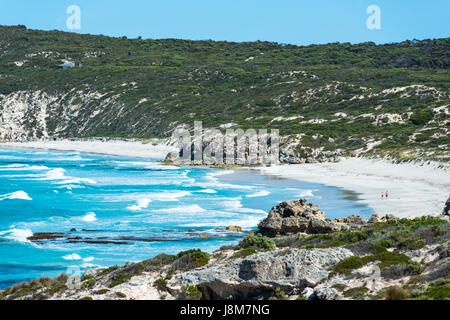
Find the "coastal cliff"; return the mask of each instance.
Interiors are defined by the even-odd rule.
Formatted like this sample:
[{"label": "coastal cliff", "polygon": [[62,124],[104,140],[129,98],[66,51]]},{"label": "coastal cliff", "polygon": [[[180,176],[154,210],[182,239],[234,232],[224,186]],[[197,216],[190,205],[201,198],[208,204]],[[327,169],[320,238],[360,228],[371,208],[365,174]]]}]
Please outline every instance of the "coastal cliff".
[{"label": "coastal cliff", "polygon": [[[258,232],[248,234],[235,246],[224,247],[210,254],[197,249],[181,252],[177,255],[161,254],[146,261],[101,269],[90,269],[79,279],[69,279],[64,275],[51,279],[43,277],[27,283],[21,283],[0,292],[1,299],[24,299],[28,300],[55,299],[71,300],[112,299],[286,299],[294,300],[411,299],[450,299],[449,273],[450,255],[449,239],[450,225],[448,216],[427,216],[411,219],[400,219],[390,215],[383,217],[373,215],[369,221],[357,216],[331,220],[315,205],[301,199],[282,202],[271,210],[267,218],[260,223]],[[229,227],[230,232],[237,231],[239,227]]]}]

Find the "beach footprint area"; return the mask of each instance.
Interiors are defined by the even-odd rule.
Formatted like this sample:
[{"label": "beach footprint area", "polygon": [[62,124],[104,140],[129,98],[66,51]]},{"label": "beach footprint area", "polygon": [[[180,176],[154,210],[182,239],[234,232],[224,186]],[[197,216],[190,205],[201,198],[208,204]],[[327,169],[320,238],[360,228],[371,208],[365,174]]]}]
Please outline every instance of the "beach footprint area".
[{"label": "beach footprint area", "polygon": [[[348,191],[320,184],[277,178],[243,170],[216,170],[205,167],[183,167],[162,165],[157,159],[134,158],[66,151],[54,151],[10,148],[0,148],[0,289],[21,281],[44,276],[55,276],[68,270],[84,271],[89,268],[109,266],[147,259],[161,253],[174,254],[186,249],[199,248],[210,252],[224,245],[236,244],[245,234],[255,229],[259,221],[265,218],[270,208],[283,200],[305,198],[319,205],[332,218],[358,214],[367,218],[374,212],[371,208],[357,200],[357,194],[349,198]],[[242,232],[225,230],[227,226],[242,226]]]}]

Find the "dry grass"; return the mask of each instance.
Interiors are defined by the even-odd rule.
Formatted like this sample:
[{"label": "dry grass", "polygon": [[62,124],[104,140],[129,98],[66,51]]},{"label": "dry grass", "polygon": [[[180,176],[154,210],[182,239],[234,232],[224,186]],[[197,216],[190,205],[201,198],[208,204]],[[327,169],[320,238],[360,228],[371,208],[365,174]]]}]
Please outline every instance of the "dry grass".
[{"label": "dry grass", "polygon": [[388,289],[385,295],[385,299],[388,300],[404,300],[408,298],[410,294],[409,291],[402,288],[398,286],[393,286]]}]

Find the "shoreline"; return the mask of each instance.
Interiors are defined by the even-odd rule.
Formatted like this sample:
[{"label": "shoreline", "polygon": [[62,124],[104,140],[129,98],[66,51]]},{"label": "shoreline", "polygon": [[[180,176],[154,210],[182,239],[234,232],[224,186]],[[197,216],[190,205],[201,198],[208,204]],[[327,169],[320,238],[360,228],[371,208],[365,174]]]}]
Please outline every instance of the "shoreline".
[{"label": "shoreline", "polygon": [[[266,167],[241,167],[245,169],[255,171],[265,175],[308,182],[320,183],[356,192],[359,196],[359,202],[366,203],[379,215],[392,214],[399,217],[414,217],[426,215],[440,215],[450,192],[450,168],[439,168],[437,163],[400,163],[396,164],[384,159],[344,158],[339,162],[335,163],[295,164],[289,164]],[[149,141],[143,142],[134,140],[118,139],[94,139],[88,139],[24,142],[10,142],[0,143],[0,147],[25,148],[31,149],[82,152],[144,158],[149,158],[163,160],[167,153],[177,149],[159,141]],[[389,191],[389,198],[381,201],[381,192]]]},{"label": "shoreline", "polygon": [[93,138],[91,139],[61,140],[53,141],[12,142],[6,142],[0,143],[0,147],[6,147],[13,148],[47,150],[57,151],[80,152],[109,155],[157,159],[163,159],[170,152],[177,149],[167,144],[162,144],[161,141],[146,140],[145,142],[131,139],[116,139],[104,140],[100,138]]},{"label": "shoreline", "polygon": [[[367,203],[379,215],[393,214],[398,217],[417,217],[427,215],[441,215],[450,191],[450,169],[438,168],[437,164],[400,163],[396,164],[383,159],[348,158],[344,158],[339,162],[335,163],[299,164],[274,166],[270,167],[251,168],[257,170],[262,174],[303,181],[320,183],[353,191],[359,194],[359,202]],[[389,191],[388,199],[381,200],[381,192]]]}]

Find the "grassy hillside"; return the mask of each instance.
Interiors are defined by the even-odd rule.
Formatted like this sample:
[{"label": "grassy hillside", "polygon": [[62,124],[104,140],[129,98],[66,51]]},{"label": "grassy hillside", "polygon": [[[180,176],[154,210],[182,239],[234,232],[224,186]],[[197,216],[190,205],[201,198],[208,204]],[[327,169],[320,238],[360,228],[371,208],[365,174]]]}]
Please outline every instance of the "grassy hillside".
[{"label": "grassy hillside", "polygon": [[[62,137],[114,136],[125,137],[168,137],[176,126],[183,124],[193,125],[193,120],[203,120],[205,127],[233,123],[235,128],[278,128],[283,135],[304,134],[300,145],[310,149],[355,151],[382,154],[388,153],[401,158],[415,157],[449,159],[449,126],[450,38],[379,45],[372,43],[298,46],[264,42],[241,43],[168,39],[164,40],[115,38],[62,32],[29,30],[22,26],[14,27],[0,26],[0,112],[4,120],[17,99],[30,105],[21,124],[29,137],[55,136]],[[57,69],[61,59],[70,59],[83,66],[67,70]],[[35,112],[33,101],[40,99],[46,103],[45,111]],[[45,114],[39,118],[36,113]]]}]

